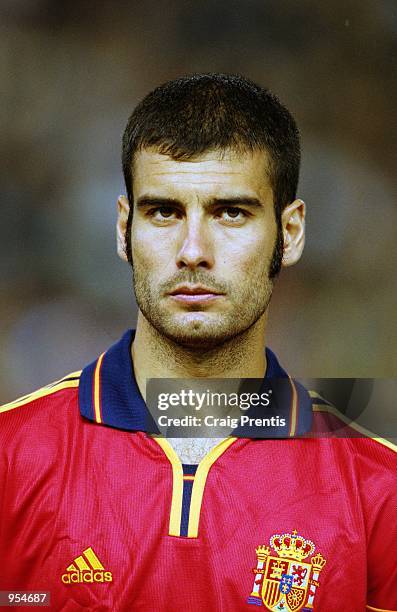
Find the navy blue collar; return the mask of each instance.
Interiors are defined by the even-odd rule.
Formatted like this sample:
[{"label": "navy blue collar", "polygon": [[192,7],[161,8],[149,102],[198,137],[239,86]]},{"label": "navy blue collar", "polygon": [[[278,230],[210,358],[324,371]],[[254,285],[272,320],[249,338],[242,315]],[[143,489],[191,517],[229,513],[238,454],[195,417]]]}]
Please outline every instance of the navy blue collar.
[{"label": "navy blue collar", "polygon": [[[79,403],[82,416],[97,423],[128,431],[143,431],[149,433],[159,433],[158,427],[149,412],[136,382],[131,357],[131,347],[135,334],[135,330],[128,330],[120,340],[82,370],[79,386]],[[286,416],[286,426],[274,428],[274,435],[269,435],[269,429],[266,427],[266,435],[261,435],[260,429],[256,428],[254,435],[252,428],[240,427],[232,432],[239,437],[293,437],[309,431],[311,427],[312,404],[309,394],[303,386],[291,379],[279,363],[275,355],[270,349],[266,348],[267,367],[263,385],[268,388],[270,379],[277,380],[277,392],[273,397],[277,397],[273,409],[277,415]],[[255,411],[250,408],[246,413],[255,418]],[[279,381],[285,383],[280,385]]]}]

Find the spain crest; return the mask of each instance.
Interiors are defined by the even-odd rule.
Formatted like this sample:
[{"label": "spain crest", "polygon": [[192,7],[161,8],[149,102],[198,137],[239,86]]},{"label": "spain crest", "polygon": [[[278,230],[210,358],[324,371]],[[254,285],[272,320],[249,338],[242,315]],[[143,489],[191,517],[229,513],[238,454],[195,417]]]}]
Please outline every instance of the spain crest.
[{"label": "spain crest", "polygon": [[272,612],[284,612],[313,611],[313,604],[317,588],[319,587],[319,575],[327,562],[319,552],[314,557],[315,547],[313,542],[300,536],[295,529],[292,533],[276,534],[270,538],[270,545],[277,555],[274,555],[269,547],[263,545],[256,548],[257,560],[257,566],[253,570],[255,575],[252,593],[246,603],[259,606],[264,605],[266,609]]}]

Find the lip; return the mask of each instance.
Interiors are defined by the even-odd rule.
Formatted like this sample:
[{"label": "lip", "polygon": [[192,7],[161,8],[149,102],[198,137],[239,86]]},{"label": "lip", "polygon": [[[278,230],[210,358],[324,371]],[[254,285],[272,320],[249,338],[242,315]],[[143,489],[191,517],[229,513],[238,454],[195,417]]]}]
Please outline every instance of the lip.
[{"label": "lip", "polygon": [[194,286],[185,285],[178,287],[168,294],[177,301],[185,303],[202,303],[211,301],[221,297],[225,294],[220,293],[209,288],[198,285]]}]

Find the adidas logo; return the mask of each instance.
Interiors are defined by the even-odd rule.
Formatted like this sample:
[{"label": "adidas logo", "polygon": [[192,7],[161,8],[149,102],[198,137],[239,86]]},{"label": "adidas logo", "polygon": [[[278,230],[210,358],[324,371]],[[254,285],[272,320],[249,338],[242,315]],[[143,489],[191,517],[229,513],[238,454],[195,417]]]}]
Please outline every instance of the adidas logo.
[{"label": "adidas logo", "polygon": [[110,582],[113,580],[111,572],[105,570],[102,564],[91,547],[89,547],[66,568],[66,572],[62,575],[61,579],[64,584],[83,583],[97,583]]}]

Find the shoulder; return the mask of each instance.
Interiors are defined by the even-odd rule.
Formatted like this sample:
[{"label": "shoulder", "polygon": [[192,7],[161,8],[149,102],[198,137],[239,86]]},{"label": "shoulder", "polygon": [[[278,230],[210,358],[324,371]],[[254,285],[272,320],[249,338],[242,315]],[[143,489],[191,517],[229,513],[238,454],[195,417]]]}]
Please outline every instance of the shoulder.
[{"label": "shoulder", "polygon": [[78,396],[78,389],[81,371],[76,371],[33,392],[18,398],[15,400],[0,406],[0,431],[4,431],[7,423],[11,422],[15,425],[18,421],[23,422],[48,411],[55,407],[67,405]]},{"label": "shoulder", "polygon": [[64,451],[74,438],[74,433],[79,426],[80,416],[78,405],[78,391],[80,372],[74,372],[59,380],[49,384],[29,394],[15,400],[0,407],[0,474],[5,474],[7,479],[0,475],[0,481],[18,482],[21,477],[25,482],[27,474],[40,476],[62,465],[62,458],[68,454]]},{"label": "shoulder", "polygon": [[314,391],[308,391],[312,400],[313,420],[313,430],[317,436],[321,437],[322,433],[326,437],[335,438],[345,441],[345,446],[349,448],[355,455],[363,454],[369,458],[379,459],[380,461],[397,465],[397,445],[395,440],[387,439],[380,436],[348,417],[337,409],[337,408]]}]

